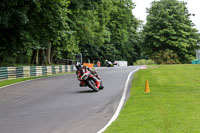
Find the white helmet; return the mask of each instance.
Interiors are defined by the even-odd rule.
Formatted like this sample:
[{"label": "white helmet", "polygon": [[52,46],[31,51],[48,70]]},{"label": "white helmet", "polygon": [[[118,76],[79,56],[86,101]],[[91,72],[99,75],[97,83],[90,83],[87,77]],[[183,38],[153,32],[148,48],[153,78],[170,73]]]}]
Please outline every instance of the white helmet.
[{"label": "white helmet", "polygon": [[80,70],[82,66],[80,62],[76,62],[76,64],[75,65],[77,70]]}]

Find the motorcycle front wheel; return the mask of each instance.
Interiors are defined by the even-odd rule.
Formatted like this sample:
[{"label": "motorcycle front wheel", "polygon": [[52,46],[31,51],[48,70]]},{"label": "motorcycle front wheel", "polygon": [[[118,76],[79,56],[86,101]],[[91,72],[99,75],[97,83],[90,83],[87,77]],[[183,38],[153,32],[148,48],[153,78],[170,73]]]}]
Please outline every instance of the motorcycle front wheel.
[{"label": "motorcycle front wheel", "polygon": [[88,80],[87,83],[88,81],[88,86],[92,89],[94,90],[92,91],[98,92],[99,90],[96,86],[95,82],[92,80]]}]

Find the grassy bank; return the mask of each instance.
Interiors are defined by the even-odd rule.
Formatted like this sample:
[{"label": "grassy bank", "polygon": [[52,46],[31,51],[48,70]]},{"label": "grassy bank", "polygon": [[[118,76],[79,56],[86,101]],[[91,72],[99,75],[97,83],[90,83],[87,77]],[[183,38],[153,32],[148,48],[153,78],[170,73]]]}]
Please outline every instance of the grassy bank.
[{"label": "grassy bank", "polygon": [[23,78],[8,80],[6,80],[0,81],[0,87],[7,86],[5,85],[10,85],[16,83],[24,81],[29,80],[40,78],[53,76],[67,74],[72,73],[74,72],[65,72],[67,73],[62,73],[50,75],[42,76],[35,77]]},{"label": "grassy bank", "polygon": [[[166,65],[164,66],[156,66],[150,67],[146,70],[141,70],[137,72],[134,76],[131,91],[131,95],[121,112],[117,120],[107,129],[105,133],[200,133],[200,65]],[[146,79],[149,83],[151,92],[146,94],[144,92]]]}]

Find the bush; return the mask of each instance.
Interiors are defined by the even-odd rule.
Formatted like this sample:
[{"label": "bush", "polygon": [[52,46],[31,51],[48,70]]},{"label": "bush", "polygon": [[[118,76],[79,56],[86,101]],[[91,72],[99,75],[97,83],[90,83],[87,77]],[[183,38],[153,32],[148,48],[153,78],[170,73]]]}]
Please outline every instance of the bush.
[{"label": "bush", "polygon": [[26,55],[20,55],[16,56],[8,56],[4,57],[3,62],[0,62],[0,66],[2,67],[6,67],[7,65],[7,67],[11,66],[9,67],[14,66],[19,66],[30,65],[30,63],[31,57]]},{"label": "bush", "polygon": [[29,64],[31,59],[32,58],[26,55],[18,55],[16,58],[16,62],[14,63],[19,64]]},{"label": "bush", "polygon": [[158,64],[178,64],[180,63],[178,59],[178,55],[173,51],[168,49],[164,50],[160,50],[159,52],[155,52],[152,57],[151,59],[153,60]]},{"label": "bush", "polygon": [[8,65],[9,64],[13,66],[15,64],[16,60],[16,58],[15,57],[7,56],[5,58],[4,56],[3,62],[0,64]]},{"label": "bush", "polygon": [[156,63],[154,61],[150,59],[146,60],[147,59],[140,59],[142,60],[138,60],[133,64],[136,65],[152,65]]}]

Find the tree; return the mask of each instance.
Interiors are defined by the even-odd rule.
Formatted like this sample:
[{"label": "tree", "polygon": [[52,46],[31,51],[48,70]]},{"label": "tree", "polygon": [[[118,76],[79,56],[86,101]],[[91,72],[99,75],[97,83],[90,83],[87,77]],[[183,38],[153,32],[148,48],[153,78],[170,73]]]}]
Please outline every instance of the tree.
[{"label": "tree", "polygon": [[[35,12],[30,12],[30,27],[32,35],[34,35],[36,40],[39,42],[39,46],[35,45],[33,53],[33,64],[38,62],[34,60],[37,60],[37,56],[35,56],[34,51],[41,51],[39,55],[39,56],[43,56],[40,59],[40,64],[47,64],[45,63],[51,64],[53,58],[57,59],[62,58],[63,54],[61,53],[67,53],[68,57],[70,55],[69,53],[77,52],[77,42],[74,36],[75,36],[75,32],[71,30],[67,22],[68,20],[68,16],[67,16],[70,12],[71,11],[67,8],[70,2],[69,0],[41,0],[34,9]],[[53,56],[55,56],[55,52],[57,53],[56,57]]]},{"label": "tree", "polygon": [[[78,52],[78,42],[76,39],[76,31],[71,30],[67,22],[70,11],[68,7],[70,0],[27,0],[14,0],[16,1],[9,0],[5,0],[0,4],[1,9],[0,26],[0,42],[2,45],[0,48],[0,62],[5,61],[5,58],[13,58],[13,63],[19,63],[18,58],[20,59],[21,57],[26,58],[26,57],[30,58],[32,55],[32,64],[51,64],[53,59],[62,58],[72,56],[76,52]],[[25,63],[30,63],[27,59]],[[57,53],[58,55],[53,54]]]},{"label": "tree", "polygon": [[147,22],[145,26],[144,27],[144,32],[143,32],[145,35],[144,40],[143,49],[150,58],[151,58],[155,51],[166,51],[167,49],[171,50],[172,53],[176,53],[178,57],[178,62],[185,63],[191,62],[191,58],[195,55],[195,49],[197,45],[197,37],[198,39],[197,30],[193,27],[194,25],[190,19],[191,14],[188,11],[185,2],[176,0],[159,0],[161,1],[156,1],[152,2],[152,4],[151,8],[147,9],[148,16],[147,17]]},{"label": "tree", "polygon": [[79,48],[84,58],[91,60],[95,60],[97,61],[99,57],[98,55],[100,50],[100,48],[105,42],[107,31],[106,26],[109,21],[110,16],[111,0],[83,0],[79,1],[75,0],[72,0],[71,5],[70,3],[69,9],[73,12],[69,15],[70,21],[69,20],[70,26],[70,28],[76,32],[77,34],[76,38],[79,42]]},{"label": "tree", "polygon": [[[9,62],[16,63],[30,63],[30,59],[32,64],[51,64],[55,60],[69,58],[74,59],[76,53],[81,52],[84,58],[94,61],[108,59],[112,61],[121,59],[128,60],[132,65],[132,61],[135,60],[138,55],[138,44],[137,39],[138,35],[137,33],[138,21],[132,14],[132,9],[135,7],[131,0],[27,0],[5,0],[1,3],[0,22],[0,43],[2,44],[0,48],[0,64],[7,59],[13,59]],[[24,60],[24,58],[28,58],[28,60]]]},{"label": "tree", "polygon": [[112,0],[113,4],[112,9],[110,15],[110,20],[107,26],[109,30],[111,33],[110,40],[110,44],[113,44],[117,52],[115,52],[113,53],[115,58],[113,59],[118,60],[127,60],[131,65],[136,59],[135,55],[136,56],[138,52],[139,51],[136,51],[135,47],[137,44],[137,33],[136,31],[139,25],[139,21],[132,15],[132,10],[134,7],[134,3],[130,0]]},{"label": "tree", "polygon": [[0,45],[1,43],[0,52],[0,63],[7,59],[5,58],[12,60],[10,59],[16,60],[17,55],[23,54],[27,54],[29,52],[30,46],[32,39],[31,35],[25,30],[25,26],[29,23],[28,14],[29,8],[30,10],[30,5],[34,3],[34,1],[32,0],[28,1],[20,0],[11,1],[13,0],[3,0],[5,1],[1,1],[0,8],[1,9],[0,16]]}]

